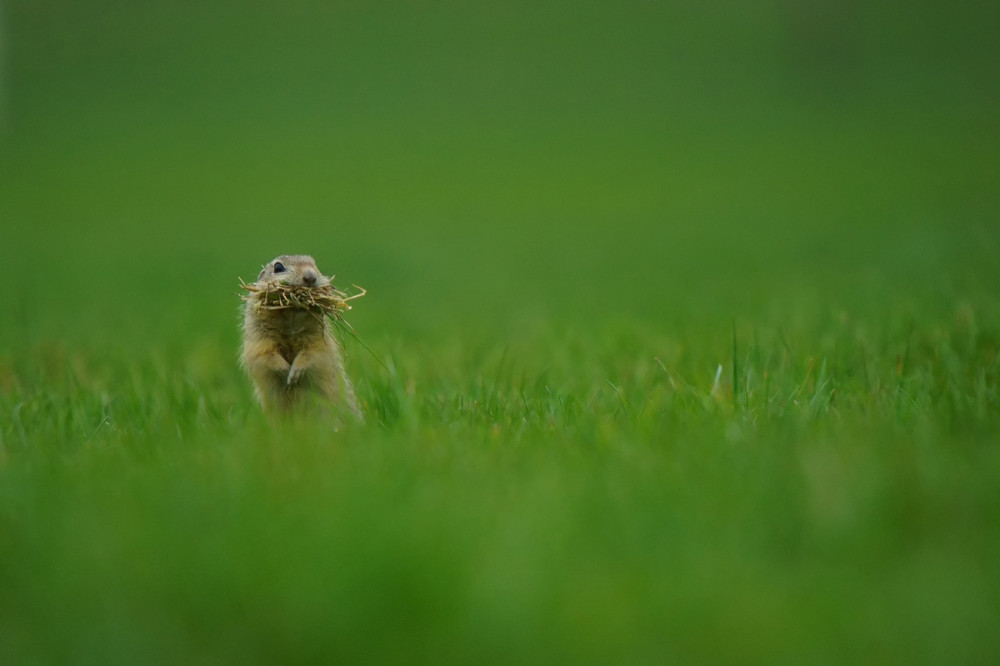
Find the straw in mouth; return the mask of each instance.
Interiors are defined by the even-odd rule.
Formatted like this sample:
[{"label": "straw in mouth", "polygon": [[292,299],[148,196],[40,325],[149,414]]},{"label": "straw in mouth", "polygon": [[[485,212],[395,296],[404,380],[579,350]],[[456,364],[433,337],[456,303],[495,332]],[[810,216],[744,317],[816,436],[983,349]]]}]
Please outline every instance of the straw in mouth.
[{"label": "straw in mouth", "polygon": [[364,288],[354,285],[360,292],[351,296],[329,285],[316,287],[292,286],[278,282],[246,283],[240,279],[241,288],[249,292],[241,298],[254,305],[256,311],[267,310],[301,309],[311,311],[315,313],[339,318],[343,312],[351,309],[350,302],[367,294]]}]

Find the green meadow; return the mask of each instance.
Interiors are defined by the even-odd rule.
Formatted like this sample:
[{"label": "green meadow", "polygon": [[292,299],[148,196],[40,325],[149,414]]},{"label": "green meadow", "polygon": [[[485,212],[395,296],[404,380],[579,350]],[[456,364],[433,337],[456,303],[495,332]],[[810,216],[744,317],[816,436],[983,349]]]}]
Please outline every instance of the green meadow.
[{"label": "green meadow", "polygon": [[[995,6],[826,2],[578,3],[145,2],[133,3],[6,0],[0,8],[0,664],[513,663],[690,664],[996,663],[1000,654],[1000,50]],[[238,365],[240,284],[282,253],[311,253],[339,287],[368,289],[346,317],[359,335],[344,342],[366,423],[265,417]]]}]

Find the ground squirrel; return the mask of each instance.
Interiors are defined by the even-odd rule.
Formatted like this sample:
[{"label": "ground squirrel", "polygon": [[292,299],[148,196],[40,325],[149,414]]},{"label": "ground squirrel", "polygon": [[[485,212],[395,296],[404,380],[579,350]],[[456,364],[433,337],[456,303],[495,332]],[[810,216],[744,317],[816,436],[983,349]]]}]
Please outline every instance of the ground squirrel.
[{"label": "ground squirrel", "polygon": [[[333,333],[328,319],[320,313],[301,308],[269,309],[260,307],[263,293],[254,293],[244,305],[242,364],[254,383],[257,398],[266,411],[287,411],[295,405],[317,398],[358,418],[362,418],[351,382],[345,372],[341,345]],[[298,287],[314,288],[328,286],[331,280],[320,272],[310,255],[281,255],[264,266],[254,286],[276,283]]]}]

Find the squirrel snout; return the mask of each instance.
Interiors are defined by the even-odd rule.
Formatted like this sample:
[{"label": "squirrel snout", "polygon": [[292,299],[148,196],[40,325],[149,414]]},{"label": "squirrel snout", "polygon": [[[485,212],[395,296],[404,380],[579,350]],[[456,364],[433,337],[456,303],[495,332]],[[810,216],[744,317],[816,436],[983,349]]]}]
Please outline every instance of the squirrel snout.
[{"label": "squirrel snout", "polygon": [[307,286],[312,287],[316,285],[318,280],[317,272],[310,268],[306,268],[302,273],[302,277],[303,283]]}]

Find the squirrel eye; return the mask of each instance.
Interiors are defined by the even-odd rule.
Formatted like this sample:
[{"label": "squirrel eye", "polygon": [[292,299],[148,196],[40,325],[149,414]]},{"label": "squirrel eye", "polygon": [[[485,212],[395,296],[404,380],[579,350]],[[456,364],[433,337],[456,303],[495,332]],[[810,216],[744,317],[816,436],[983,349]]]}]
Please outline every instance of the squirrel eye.
[{"label": "squirrel eye", "polygon": [[275,262],[274,266],[273,267],[273,272],[276,273],[281,273],[286,271],[286,267],[280,262]]}]

